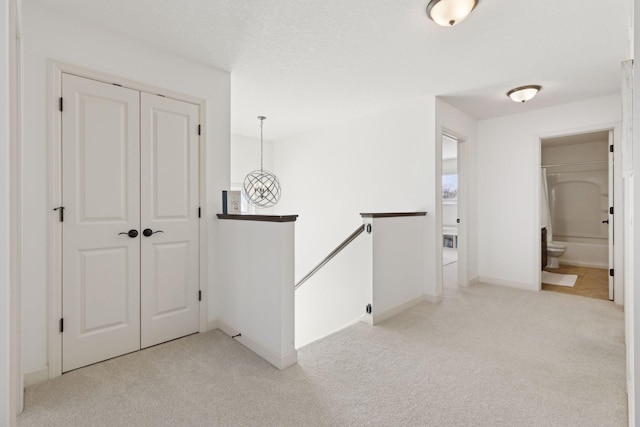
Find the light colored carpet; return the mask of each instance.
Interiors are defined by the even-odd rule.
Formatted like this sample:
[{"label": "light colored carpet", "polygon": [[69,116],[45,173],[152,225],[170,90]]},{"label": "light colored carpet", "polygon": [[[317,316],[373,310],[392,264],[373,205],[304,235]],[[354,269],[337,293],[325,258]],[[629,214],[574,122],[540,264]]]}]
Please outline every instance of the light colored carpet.
[{"label": "light colored carpet", "polygon": [[444,266],[457,262],[457,250],[455,249],[447,248],[443,248],[443,264]]},{"label": "light colored carpet", "polygon": [[20,426],[365,426],[627,426],[625,384],[625,354],[622,310],[610,302],[550,292],[531,292],[489,285],[479,285],[467,289],[446,288],[444,301],[438,304],[422,303],[375,327],[359,323],[299,350],[299,364],[281,372],[219,331],[199,334],[68,373],[59,378],[27,388],[25,412],[17,419]]},{"label": "light colored carpet", "polygon": [[561,274],[549,272],[543,270],[541,277],[541,282],[546,284],[562,286],[568,287],[572,287],[575,285],[578,275]]}]

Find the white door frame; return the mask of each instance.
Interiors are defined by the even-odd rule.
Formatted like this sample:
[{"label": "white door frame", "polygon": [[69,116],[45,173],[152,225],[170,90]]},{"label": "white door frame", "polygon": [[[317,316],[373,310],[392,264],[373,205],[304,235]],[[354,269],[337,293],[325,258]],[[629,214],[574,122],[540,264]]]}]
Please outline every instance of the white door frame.
[{"label": "white door frame", "polygon": [[442,256],[443,252],[442,243],[443,239],[442,226],[442,202],[441,198],[442,186],[442,135],[447,134],[457,140],[458,158],[458,187],[460,196],[458,199],[457,216],[460,220],[458,227],[458,256],[457,267],[458,275],[457,280],[458,286],[469,286],[468,267],[468,217],[467,212],[468,206],[467,199],[468,195],[467,146],[466,142],[468,138],[456,131],[450,129],[442,125],[438,131],[436,141],[437,147],[436,152],[438,157],[436,164],[436,195],[437,199],[436,208],[436,256],[437,280],[439,288],[439,294],[443,295],[443,273]]},{"label": "white door frame", "polygon": [[62,375],[62,336],[59,330],[59,320],[62,316],[62,285],[61,281],[62,251],[62,226],[54,209],[62,204],[61,157],[61,117],[58,107],[62,92],[61,83],[63,72],[107,83],[115,84],[143,92],[154,93],[170,98],[199,105],[199,120],[202,125],[199,143],[199,195],[202,212],[199,231],[200,240],[199,269],[199,285],[203,295],[200,304],[200,332],[206,332],[208,317],[207,258],[208,242],[207,238],[206,173],[206,103],[204,99],[177,93],[164,89],[119,77],[56,61],[49,61],[47,105],[48,111],[48,163],[49,167],[47,172],[49,201],[48,236],[48,360],[49,379]]},{"label": "white door frame", "polygon": [[9,358],[8,369],[9,385],[8,414],[4,417],[0,417],[0,423],[8,419],[9,425],[13,425],[16,421],[16,416],[23,411],[24,397],[24,388],[21,361],[21,278],[20,274],[21,266],[21,153],[22,139],[22,101],[23,97],[22,86],[22,7],[20,2],[16,0],[10,0],[7,7],[8,17],[8,29],[9,47],[8,51],[9,79],[9,112],[8,116],[9,138],[9,199],[10,203],[9,222],[9,304],[9,345],[8,354]]},{"label": "white door frame", "polygon": [[[614,246],[615,242],[615,232],[616,226],[615,217],[610,210],[615,204],[615,178],[616,168],[620,167],[620,164],[616,165],[615,158],[615,152],[612,152],[609,148],[613,146],[613,130],[609,130],[608,136],[607,147],[609,149],[608,158],[608,199],[607,203],[608,239],[608,269],[615,269],[615,250]],[[614,287],[615,277],[609,276],[609,300],[615,301],[614,295],[615,293]]]},{"label": "white door frame", "polygon": [[[537,284],[537,288],[541,291],[541,246],[540,231],[541,227],[540,218],[540,199],[541,195],[540,180],[541,154],[541,139],[605,131],[613,132],[614,159],[615,165],[621,165],[621,144],[622,122],[614,122],[541,134],[534,137],[534,154],[532,162],[532,169],[534,188],[534,218],[538,218],[533,223],[531,231],[534,238],[533,256],[535,260],[532,276],[533,283]],[[622,183],[622,168],[616,167],[614,171],[614,207],[613,224],[618,224],[614,229],[614,268],[615,272],[614,281],[614,303],[624,305],[624,261],[623,257],[624,245],[624,238],[623,227],[624,195]]]}]

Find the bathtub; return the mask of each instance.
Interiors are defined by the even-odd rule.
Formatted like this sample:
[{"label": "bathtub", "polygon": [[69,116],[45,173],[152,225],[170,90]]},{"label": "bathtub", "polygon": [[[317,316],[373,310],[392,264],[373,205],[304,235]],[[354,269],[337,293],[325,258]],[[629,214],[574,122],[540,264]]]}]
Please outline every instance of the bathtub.
[{"label": "bathtub", "polygon": [[601,221],[608,219],[608,172],[606,164],[600,165],[591,165],[548,168],[547,175],[553,235],[553,241],[566,243],[567,247],[565,254],[559,259],[561,264],[565,264],[598,268],[608,268],[608,225]]},{"label": "bathtub", "polygon": [[566,243],[567,247],[565,254],[558,259],[562,264],[608,269],[608,241],[600,239],[576,238],[559,236],[553,240]]}]

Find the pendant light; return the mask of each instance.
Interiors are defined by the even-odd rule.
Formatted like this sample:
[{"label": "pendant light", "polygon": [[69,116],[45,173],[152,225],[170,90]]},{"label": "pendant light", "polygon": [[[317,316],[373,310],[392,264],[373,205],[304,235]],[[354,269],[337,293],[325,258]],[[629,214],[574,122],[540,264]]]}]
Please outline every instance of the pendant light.
[{"label": "pendant light", "polygon": [[427,7],[427,16],[439,25],[447,27],[453,26],[463,21],[471,12],[476,6],[479,0],[431,0]]},{"label": "pendant light", "polygon": [[541,85],[528,85],[515,88],[507,92],[507,96],[515,102],[519,103],[523,103],[530,100],[537,95],[537,94],[541,89]]},{"label": "pendant light", "polygon": [[278,178],[271,172],[264,170],[263,165],[263,123],[266,118],[265,116],[258,116],[260,123],[261,157],[260,170],[256,170],[251,172],[245,177],[243,185],[243,191],[248,202],[253,205],[260,208],[266,208],[271,207],[278,203],[281,195],[281,188]]}]

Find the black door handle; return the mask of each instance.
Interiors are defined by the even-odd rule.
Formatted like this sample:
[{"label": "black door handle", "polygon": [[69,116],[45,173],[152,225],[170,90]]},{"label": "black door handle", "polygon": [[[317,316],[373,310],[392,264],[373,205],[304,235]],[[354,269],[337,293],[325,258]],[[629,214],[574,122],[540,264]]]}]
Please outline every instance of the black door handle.
[{"label": "black door handle", "polygon": [[609,224],[609,220],[603,220],[602,223],[605,224],[603,223]]},{"label": "black door handle", "polygon": [[154,234],[159,233],[163,233],[165,232],[161,230],[153,231],[152,229],[146,228],[148,229],[143,230],[143,235],[146,237],[148,237]]},{"label": "black door handle", "polygon": [[134,238],[138,236],[138,231],[134,229],[132,229],[127,232],[121,232],[117,234],[120,235],[127,235],[131,238]]}]

